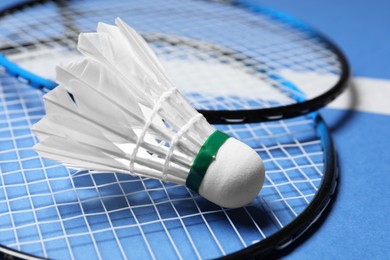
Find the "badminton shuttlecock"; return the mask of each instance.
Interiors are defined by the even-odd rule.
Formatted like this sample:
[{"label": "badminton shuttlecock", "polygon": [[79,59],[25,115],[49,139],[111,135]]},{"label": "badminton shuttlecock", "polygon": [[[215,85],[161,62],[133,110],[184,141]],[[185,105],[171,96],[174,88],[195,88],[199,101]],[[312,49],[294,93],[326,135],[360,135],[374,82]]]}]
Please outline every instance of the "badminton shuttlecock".
[{"label": "badminton shuttlecock", "polygon": [[79,35],[78,49],[85,57],[81,60],[56,67],[58,87],[44,96],[44,102],[47,114],[32,128],[40,141],[34,148],[42,157],[63,162],[67,166],[98,171],[113,171],[153,178],[185,185],[220,206],[232,208],[243,206],[252,200],[260,192],[264,179],[264,169],[260,157],[248,146],[213,128],[184,98],[170,82],[155,55],[144,40],[130,27],[118,18],[115,26],[99,23],[96,33],[83,33]]}]

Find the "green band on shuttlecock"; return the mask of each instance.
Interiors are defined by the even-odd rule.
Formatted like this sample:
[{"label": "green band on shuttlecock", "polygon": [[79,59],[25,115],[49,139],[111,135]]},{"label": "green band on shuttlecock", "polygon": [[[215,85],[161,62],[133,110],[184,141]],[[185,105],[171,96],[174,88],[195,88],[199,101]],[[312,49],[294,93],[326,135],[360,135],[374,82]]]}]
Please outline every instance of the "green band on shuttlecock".
[{"label": "green band on shuttlecock", "polygon": [[206,173],[208,168],[212,162],[215,156],[220,148],[230,136],[220,131],[216,130],[210,135],[200,149],[193,163],[188,176],[186,180],[186,186],[190,188],[190,189],[194,191],[199,192],[199,188]]}]

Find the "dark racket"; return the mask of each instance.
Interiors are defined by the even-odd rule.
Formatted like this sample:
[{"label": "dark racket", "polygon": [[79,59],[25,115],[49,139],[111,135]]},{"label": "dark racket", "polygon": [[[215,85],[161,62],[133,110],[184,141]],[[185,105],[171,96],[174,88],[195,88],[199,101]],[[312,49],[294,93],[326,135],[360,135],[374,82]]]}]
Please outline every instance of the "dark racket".
[{"label": "dark racket", "polygon": [[[339,50],[329,41],[309,27],[283,14],[242,1],[225,3],[209,1],[89,1],[30,1],[10,7],[0,13],[0,62],[3,69],[0,73],[0,171],[0,251],[13,256],[71,259],[84,258],[145,258],[168,259],[217,258],[227,256],[263,256],[286,247],[311,226],[329,203],[336,186],[337,171],[334,148],[327,127],[318,113],[311,113],[335,98],[345,88],[349,74],[347,63]],[[220,208],[182,186],[118,173],[91,174],[87,171],[77,171],[39,157],[31,148],[37,141],[30,129],[44,114],[42,94],[56,86],[54,80],[54,65],[79,56],[75,49],[78,33],[94,31],[98,22],[112,23],[114,17],[120,17],[142,34],[154,49],[176,85],[194,106],[220,129],[248,144],[258,152],[263,159],[266,171],[265,185],[257,198],[245,207],[237,209]]]}]

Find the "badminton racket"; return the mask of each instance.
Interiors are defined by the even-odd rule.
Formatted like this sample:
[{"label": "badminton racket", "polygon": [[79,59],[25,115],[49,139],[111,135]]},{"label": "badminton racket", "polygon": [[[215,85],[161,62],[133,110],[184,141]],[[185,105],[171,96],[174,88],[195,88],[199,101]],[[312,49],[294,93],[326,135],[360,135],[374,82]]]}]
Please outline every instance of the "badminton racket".
[{"label": "badminton racket", "polygon": [[[195,107],[212,123],[240,123],[273,120],[301,115],[316,110],[325,105],[339,95],[345,87],[349,77],[348,65],[342,53],[331,41],[301,22],[272,10],[241,1],[230,4],[202,1],[198,2],[178,3],[174,1],[145,3],[141,2],[123,3],[82,2],[61,0],[62,1],[30,1],[9,8],[0,13],[2,28],[6,29],[0,34],[0,63],[11,73],[38,88],[51,89],[56,86],[54,79],[55,65],[79,55],[75,48],[79,32],[93,31],[98,22],[111,22],[114,16],[124,17],[127,23],[144,34],[145,39],[164,46],[156,48],[157,52],[171,52],[172,56],[178,56],[177,50],[181,50],[184,56],[193,55],[197,61],[188,63],[189,57],[170,64],[174,72],[191,71],[194,78],[204,77],[207,81],[210,77],[219,78],[220,82],[211,83],[195,86],[189,81],[176,83],[183,93],[194,89],[212,98],[222,99],[237,96],[245,100],[249,99],[258,105],[249,105],[243,102],[234,107],[222,106]],[[314,80],[304,89],[297,90],[293,83],[295,78],[301,75],[333,75],[327,80]]]}]

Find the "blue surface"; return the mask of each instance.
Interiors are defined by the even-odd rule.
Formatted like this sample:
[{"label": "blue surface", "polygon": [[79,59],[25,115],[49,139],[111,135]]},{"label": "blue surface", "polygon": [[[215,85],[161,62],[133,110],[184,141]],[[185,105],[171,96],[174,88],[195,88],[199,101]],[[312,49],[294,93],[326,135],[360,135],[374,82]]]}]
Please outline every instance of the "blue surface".
[{"label": "blue surface", "polygon": [[[294,259],[320,258],[325,259],[384,259],[390,257],[390,228],[389,221],[390,209],[388,200],[390,193],[388,186],[390,182],[390,137],[390,116],[378,115],[369,113],[331,109],[326,109],[321,112],[332,129],[339,156],[340,178],[339,193],[332,209],[322,226],[307,240],[285,258]],[[366,1],[331,0],[311,1],[304,0],[288,1],[262,0],[261,3],[289,14],[314,26],[334,40],[346,54],[350,62],[354,76],[390,79],[390,18],[388,14],[390,7],[390,2],[385,0],[372,2]]]},{"label": "blue surface", "polygon": [[351,64],[354,75],[368,77],[385,78],[390,79],[390,21],[389,17],[390,1],[386,0],[376,0],[375,2],[364,0],[360,1],[346,0],[321,0],[317,1],[299,0],[292,1],[272,0],[262,0],[257,2],[281,11],[310,24],[321,31],[338,44],[345,53]]},{"label": "blue surface", "polygon": [[[332,128],[339,156],[340,166],[340,182],[338,196],[329,215],[323,224],[312,236],[285,258],[294,259],[320,258],[325,259],[333,258],[342,259],[386,259],[390,254],[389,222],[390,208],[387,200],[390,196],[388,185],[390,181],[390,148],[390,116],[331,109],[326,109],[322,111],[328,123]],[[292,1],[270,0],[260,0],[262,4],[277,9],[313,25],[334,40],[346,54],[351,64],[353,75],[359,76],[390,79],[390,17],[388,13],[390,9],[390,1],[386,0],[369,1],[335,0],[321,0],[317,1],[299,0]],[[2,0],[0,6],[6,3],[10,0]]]},{"label": "blue surface", "polygon": [[[390,180],[389,173],[390,152],[389,148],[389,140],[385,138],[390,131],[390,117],[386,116],[360,112],[349,113],[339,110],[326,109],[322,114],[331,126],[338,152],[340,172],[339,192],[329,215],[318,231],[288,256],[288,258],[300,259],[309,257],[313,258],[362,259],[386,259],[390,254],[389,224],[388,217],[390,213],[388,200],[390,193],[388,186]],[[341,119],[345,121],[340,124]]]}]

